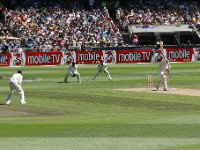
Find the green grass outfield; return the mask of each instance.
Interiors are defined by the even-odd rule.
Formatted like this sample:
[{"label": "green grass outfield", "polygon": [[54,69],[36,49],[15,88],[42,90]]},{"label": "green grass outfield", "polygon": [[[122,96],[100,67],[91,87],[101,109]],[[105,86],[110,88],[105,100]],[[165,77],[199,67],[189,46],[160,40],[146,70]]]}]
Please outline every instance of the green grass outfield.
[{"label": "green grass outfield", "polygon": [[[117,91],[113,89],[138,88],[147,88],[147,74],[153,74],[154,86],[158,78],[156,71],[158,64],[125,64],[109,65],[109,70],[113,80],[109,81],[105,74],[100,74],[95,81],[91,80],[96,71],[97,65],[79,65],[79,72],[81,75],[82,83],[78,83],[76,78],[69,78],[69,83],[61,83],[67,70],[68,66],[51,66],[45,67],[43,66],[23,67],[24,75],[24,81],[23,86],[27,103],[26,105],[19,105],[19,95],[14,94],[12,98],[12,102],[10,106],[4,105],[6,96],[9,90],[8,83],[8,78],[20,68],[12,67],[0,67],[0,74],[4,79],[0,81],[0,150],[200,150],[200,97],[194,96],[171,95],[167,93],[162,94],[154,93],[149,93]],[[172,78],[168,83],[170,88],[183,88],[200,90],[200,62],[192,63],[173,63],[171,71]]]}]

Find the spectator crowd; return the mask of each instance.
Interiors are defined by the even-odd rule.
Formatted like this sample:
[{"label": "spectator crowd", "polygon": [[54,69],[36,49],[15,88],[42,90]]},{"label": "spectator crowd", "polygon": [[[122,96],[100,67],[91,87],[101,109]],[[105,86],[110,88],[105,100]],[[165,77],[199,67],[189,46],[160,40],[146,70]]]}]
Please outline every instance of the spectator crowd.
[{"label": "spectator crowd", "polygon": [[126,5],[116,10],[116,18],[118,21],[120,26],[124,29],[129,25],[143,26],[158,25],[170,25],[174,24],[175,25],[188,24],[195,25],[198,31],[199,30],[200,32],[200,2],[196,1],[173,0],[169,1],[170,0],[139,0],[131,1],[133,0],[128,0]]},{"label": "spectator crowd", "polygon": [[[19,47],[19,43],[20,44],[27,48],[32,49],[36,49],[39,51],[55,51],[65,49],[83,49],[88,46],[119,46],[123,44],[123,40],[118,28],[110,17],[107,7],[89,10],[81,9],[68,9],[64,8],[59,5],[56,5],[52,7],[37,7],[37,4],[35,7],[31,7],[27,9],[21,8],[17,8],[14,10],[10,10],[6,8],[3,9],[4,20],[0,25],[2,28],[0,29],[1,43],[7,46],[10,51],[14,50]],[[20,39],[14,38],[10,37],[17,37]]]},{"label": "spectator crowd", "polygon": [[[84,4],[85,0],[71,0],[72,2],[67,4],[64,0],[58,0],[63,2],[60,5],[53,0],[46,1],[46,0],[41,1],[37,0],[26,0],[23,4],[22,0],[11,0],[11,9],[4,6],[3,5],[0,0],[0,45],[1,51],[15,51],[22,50],[21,47],[41,51],[56,51],[65,49],[74,50],[83,50],[88,47],[121,46],[125,44],[119,29],[126,29],[127,26],[132,25],[140,26],[161,25],[167,25],[176,24],[174,25],[189,24],[194,25],[196,30],[200,31],[200,2],[179,0],[174,0],[170,1],[166,0],[128,0],[121,5],[119,4],[124,1],[112,1],[113,4],[117,3],[116,10],[116,14],[114,20],[112,19],[113,15],[109,13],[108,8],[106,4],[106,0],[99,1],[89,0],[88,7]],[[137,44],[137,37],[133,39]],[[109,11],[112,12],[113,8]],[[24,4],[27,7],[23,7]]]}]

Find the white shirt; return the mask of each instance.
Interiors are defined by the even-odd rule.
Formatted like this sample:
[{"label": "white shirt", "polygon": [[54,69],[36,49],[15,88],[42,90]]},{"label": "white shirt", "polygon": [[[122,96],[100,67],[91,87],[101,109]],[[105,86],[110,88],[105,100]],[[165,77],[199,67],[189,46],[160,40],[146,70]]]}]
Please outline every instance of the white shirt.
[{"label": "white shirt", "polygon": [[98,66],[98,68],[101,72],[102,71],[107,68],[108,68],[106,63],[103,62],[103,65],[101,62]]},{"label": "white shirt", "polygon": [[78,70],[78,66],[75,64],[74,68],[72,65],[70,65],[68,70],[70,73],[71,74],[77,74],[78,72],[77,68]]},{"label": "white shirt", "polygon": [[167,69],[171,68],[169,61],[163,60],[160,62],[160,64],[158,68],[158,72],[160,73],[165,71],[165,69]]},{"label": "white shirt", "polygon": [[10,78],[10,82],[13,83],[21,85],[22,83],[23,76],[19,73],[17,73],[13,74],[14,75]]}]

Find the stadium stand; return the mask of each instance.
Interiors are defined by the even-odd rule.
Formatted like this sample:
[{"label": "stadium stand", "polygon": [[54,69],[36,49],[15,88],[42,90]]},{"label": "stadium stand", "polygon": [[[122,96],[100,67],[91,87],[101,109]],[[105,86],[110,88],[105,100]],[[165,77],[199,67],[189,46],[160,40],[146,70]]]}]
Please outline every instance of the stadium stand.
[{"label": "stadium stand", "polygon": [[155,44],[157,40],[161,38],[164,41],[165,45],[176,45],[184,43],[185,44],[200,44],[199,37],[200,15],[199,10],[200,6],[199,2],[191,1],[177,1],[173,0],[171,1],[163,0],[157,1],[159,0],[151,0],[153,1],[145,0],[138,1],[128,1],[125,6],[116,10],[116,18],[118,21],[121,29],[128,30],[130,40],[133,33],[139,36],[139,45],[150,45]]},{"label": "stadium stand", "polygon": [[160,39],[166,44],[164,45],[181,45],[182,43],[189,44],[200,44],[200,40],[197,32],[193,32],[194,29],[189,26],[191,25],[183,24],[181,25],[158,25],[160,26],[154,25],[144,25],[146,26],[140,25],[131,25],[128,27],[128,31],[130,39],[131,39],[132,34],[134,34],[138,35],[140,43],[139,41],[140,46],[141,45],[156,45],[156,40],[157,42],[159,38]]},{"label": "stadium stand", "polygon": [[74,50],[80,50],[112,47],[137,46],[154,46],[159,39],[163,41],[165,45],[200,44],[199,36],[200,26],[200,2],[181,0],[180,1],[174,0],[170,1],[164,0],[127,0],[126,2],[121,0],[67,0],[26,0],[25,2],[21,0],[0,0],[0,47],[5,51],[18,51],[19,49],[35,51],[56,51],[65,49]]},{"label": "stadium stand", "polygon": [[118,46],[122,44],[123,40],[118,28],[110,17],[107,7],[102,8],[92,9],[91,11],[83,9],[76,9],[78,5],[74,5],[75,9],[68,9],[64,8],[59,5],[42,7],[39,7],[39,2],[33,4],[36,7],[22,8],[17,8],[14,10],[5,8],[3,11],[4,17],[4,24],[1,26],[4,26],[6,31],[5,32],[2,28],[1,32],[2,42],[9,46],[10,51],[14,49],[18,46],[16,42],[11,41],[7,37],[9,36],[20,37],[21,41],[21,45],[29,49],[37,49],[37,51],[48,51],[66,49],[76,50],[80,50],[83,43],[87,46],[93,47],[98,46]]}]

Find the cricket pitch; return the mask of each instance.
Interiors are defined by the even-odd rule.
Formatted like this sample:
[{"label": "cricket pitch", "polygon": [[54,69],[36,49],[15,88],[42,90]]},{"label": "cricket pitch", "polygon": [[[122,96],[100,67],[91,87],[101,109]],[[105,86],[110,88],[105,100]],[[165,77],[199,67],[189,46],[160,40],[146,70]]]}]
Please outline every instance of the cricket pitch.
[{"label": "cricket pitch", "polygon": [[179,88],[170,88],[170,91],[164,91],[161,89],[157,91],[155,88],[130,88],[126,89],[115,89],[118,90],[124,91],[135,92],[141,92],[152,93],[156,93],[171,94],[179,95],[192,96],[196,96],[200,97],[200,90],[189,89]]}]

